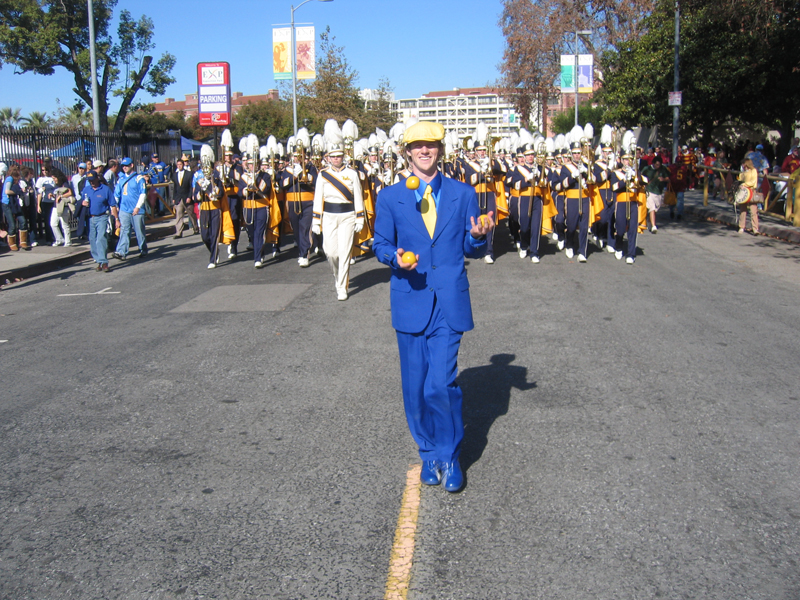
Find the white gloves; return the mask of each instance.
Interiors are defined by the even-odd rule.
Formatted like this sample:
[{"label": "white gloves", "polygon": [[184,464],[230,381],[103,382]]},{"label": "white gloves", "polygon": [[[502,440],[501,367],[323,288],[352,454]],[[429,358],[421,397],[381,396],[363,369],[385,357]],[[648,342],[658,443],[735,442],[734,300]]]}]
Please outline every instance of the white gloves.
[{"label": "white gloves", "polygon": [[302,172],[302,166],[296,163],[293,167],[292,171],[294,175],[295,176],[299,176]]},{"label": "white gloves", "polygon": [[527,182],[532,182],[535,176],[535,174],[532,170],[525,178]]},{"label": "white gloves", "polygon": [[364,223],[364,218],[359,216],[356,220],[354,228],[355,233],[359,233],[362,231]]},{"label": "white gloves", "polygon": [[383,180],[385,185],[388,186],[392,185],[392,179],[391,172],[387,170],[383,176]]},{"label": "white gloves", "polygon": [[321,233],[321,227],[319,223],[314,223],[312,226],[311,230],[313,234],[320,235]]},{"label": "white gloves", "polygon": [[581,164],[579,169],[581,174],[585,175],[588,174],[588,169],[586,165],[585,164]]}]

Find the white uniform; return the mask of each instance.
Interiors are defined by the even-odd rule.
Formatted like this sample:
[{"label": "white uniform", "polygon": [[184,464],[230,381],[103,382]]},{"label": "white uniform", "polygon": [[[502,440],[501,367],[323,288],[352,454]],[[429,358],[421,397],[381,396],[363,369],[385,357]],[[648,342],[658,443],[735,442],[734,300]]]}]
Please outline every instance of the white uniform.
[{"label": "white uniform", "polygon": [[[350,261],[355,231],[361,231],[364,221],[364,210],[362,190],[358,173],[353,168],[345,167],[338,171],[330,167],[323,170],[317,178],[313,207],[312,231],[321,230],[323,237],[323,249],[332,267],[338,296],[340,300],[346,299],[348,283]],[[335,182],[328,181],[327,177],[335,178]]]}]

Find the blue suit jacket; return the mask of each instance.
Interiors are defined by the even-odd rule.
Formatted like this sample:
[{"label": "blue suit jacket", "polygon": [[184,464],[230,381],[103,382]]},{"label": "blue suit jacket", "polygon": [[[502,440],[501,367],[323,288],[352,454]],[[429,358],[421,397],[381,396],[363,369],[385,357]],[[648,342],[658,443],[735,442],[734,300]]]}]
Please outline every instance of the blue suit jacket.
[{"label": "blue suit jacket", "polygon": [[[375,219],[373,251],[378,260],[392,267],[391,296],[392,326],[399,332],[418,333],[424,330],[431,316],[435,298],[439,304],[450,327],[455,331],[464,332],[474,328],[469,293],[469,286],[463,257],[480,258],[486,253],[486,241],[474,241],[469,232],[473,216],[477,223],[480,213],[477,198],[473,187],[443,176],[437,213],[437,220],[433,238],[428,234],[413,190],[407,189],[404,182],[385,188],[378,194]],[[406,271],[397,267],[396,252],[398,247],[419,255],[418,267],[413,271]]]}]

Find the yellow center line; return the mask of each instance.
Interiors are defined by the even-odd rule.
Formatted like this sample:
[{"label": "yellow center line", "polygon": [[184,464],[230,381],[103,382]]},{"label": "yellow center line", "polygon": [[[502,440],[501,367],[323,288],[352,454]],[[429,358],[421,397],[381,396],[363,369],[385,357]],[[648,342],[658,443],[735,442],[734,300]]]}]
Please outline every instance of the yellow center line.
[{"label": "yellow center line", "polygon": [[419,510],[421,485],[420,480],[421,465],[413,465],[408,469],[406,484],[402,499],[391,556],[384,600],[405,600],[407,596],[415,544],[415,536]]}]

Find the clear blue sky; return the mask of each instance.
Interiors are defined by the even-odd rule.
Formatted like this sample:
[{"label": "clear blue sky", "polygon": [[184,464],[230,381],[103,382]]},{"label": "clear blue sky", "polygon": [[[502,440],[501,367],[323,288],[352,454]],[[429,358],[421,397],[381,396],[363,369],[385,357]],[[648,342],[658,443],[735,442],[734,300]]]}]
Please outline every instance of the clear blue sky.
[{"label": "clear blue sky", "polygon": [[[330,26],[336,45],[343,46],[349,65],[359,73],[357,85],[361,88],[375,88],[382,77],[388,78],[397,98],[416,97],[429,91],[482,86],[495,82],[505,42],[497,24],[501,9],[500,0],[411,0],[399,1],[335,0],[326,3],[313,0],[295,11],[295,23],[313,23],[319,32]],[[232,91],[240,91],[247,95],[263,93],[278,86],[272,75],[272,26],[290,23],[291,5],[298,6],[303,0],[246,0],[177,2],[173,0],[142,0],[136,3],[120,0],[114,15],[126,7],[137,20],[144,13],[154,20],[155,27],[156,59],[165,50],[178,58],[173,74],[176,79],[163,97],[154,98],[140,91],[136,101],[162,101],[165,96],[182,100],[185,94],[196,92],[196,66],[197,62],[226,61],[231,65]],[[57,97],[67,107],[75,102],[72,77],[61,68],[53,76],[13,75],[13,66],[7,65],[0,70],[0,107],[20,108],[23,116],[34,110],[55,113]],[[110,98],[113,112],[119,104]]]}]

